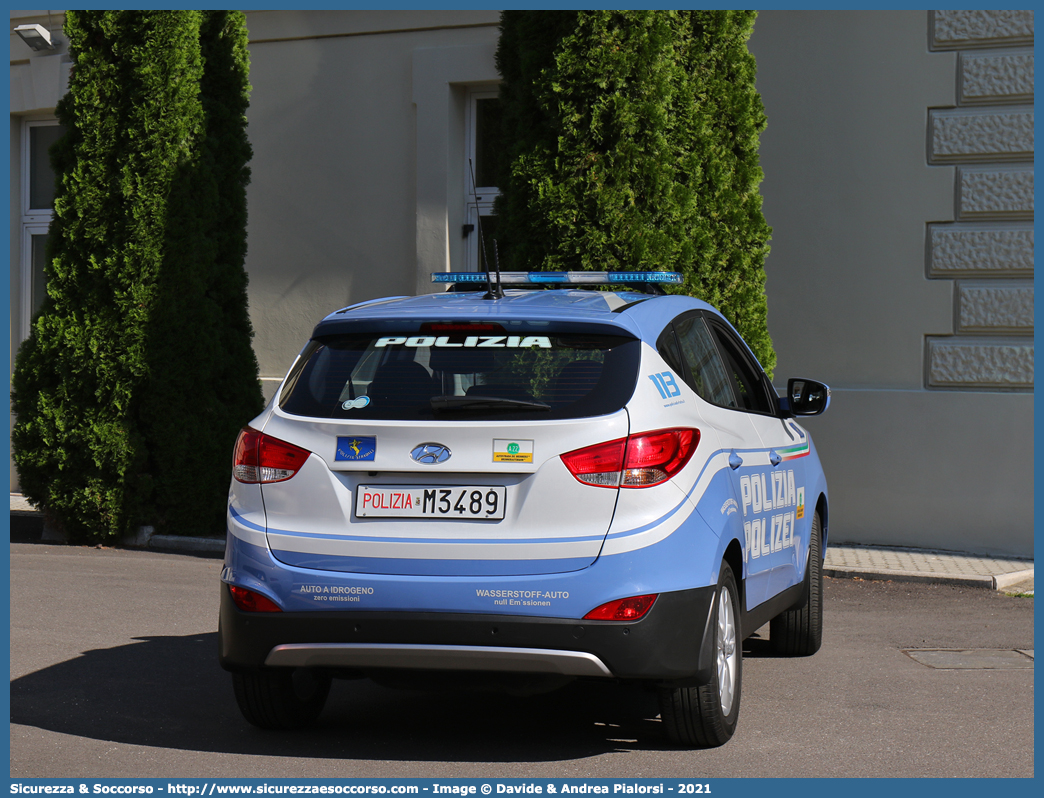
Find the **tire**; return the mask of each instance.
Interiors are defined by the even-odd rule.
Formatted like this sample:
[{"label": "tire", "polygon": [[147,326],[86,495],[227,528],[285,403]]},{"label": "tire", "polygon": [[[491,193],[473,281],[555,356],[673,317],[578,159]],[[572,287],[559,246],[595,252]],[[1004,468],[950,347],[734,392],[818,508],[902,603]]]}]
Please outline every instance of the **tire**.
[{"label": "tire", "polygon": [[770,622],[770,642],[774,651],[781,656],[811,656],[821,648],[823,623],[822,612],[822,595],[823,591],[821,522],[818,512],[813,515],[809,546],[809,559],[806,569],[806,577],[803,603],[780,614]]},{"label": "tire", "polygon": [[728,563],[723,562],[716,591],[713,617],[715,664],[714,673],[710,682],[696,687],[660,688],[659,697],[662,724],[667,737],[674,744],[687,747],[711,748],[723,745],[733,736],[737,723],[740,705],[742,678],[742,635],[740,625],[738,592],[734,575]]},{"label": "tire", "polygon": [[236,699],[243,716],[252,724],[263,729],[290,729],[303,727],[314,721],[322,711],[330,689],[331,678],[310,669],[298,668],[262,668],[257,670],[232,673]]}]

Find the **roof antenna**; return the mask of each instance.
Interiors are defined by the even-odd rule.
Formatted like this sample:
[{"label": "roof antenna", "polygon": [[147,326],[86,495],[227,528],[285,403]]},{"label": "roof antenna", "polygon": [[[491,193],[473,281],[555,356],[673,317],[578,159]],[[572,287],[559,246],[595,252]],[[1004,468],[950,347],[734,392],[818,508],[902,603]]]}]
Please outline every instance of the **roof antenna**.
[{"label": "roof antenna", "polygon": [[494,251],[493,263],[496,271],[496,285],[494,286],[491,273],[489,269],[490,259],[485,247],[481,220],[482,216],[478,206],[477,193],[477,187],[472,160],[468,158],[469,167],[473,189],[473,194],[476,198],[475,206],[480,248],[481,253],[486,263],[487,287],[487,292],[482,299],[492,300],[503,298],[504,294],[501,284],[498,251],[496,239],[493,239]]}]

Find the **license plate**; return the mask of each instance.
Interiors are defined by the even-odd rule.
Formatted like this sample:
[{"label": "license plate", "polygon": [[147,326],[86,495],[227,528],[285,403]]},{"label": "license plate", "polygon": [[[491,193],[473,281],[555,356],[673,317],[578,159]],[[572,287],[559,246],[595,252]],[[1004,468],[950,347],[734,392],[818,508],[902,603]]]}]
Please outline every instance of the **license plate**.
[{"label": "license plate", "polygon": [[490,519],[500,520],[505,517],[506,487],[474,486],[434,487],[426,486],[389,486],[381,487],[359,486],[356,491],[355,513],[359,517],[444,518]]}]

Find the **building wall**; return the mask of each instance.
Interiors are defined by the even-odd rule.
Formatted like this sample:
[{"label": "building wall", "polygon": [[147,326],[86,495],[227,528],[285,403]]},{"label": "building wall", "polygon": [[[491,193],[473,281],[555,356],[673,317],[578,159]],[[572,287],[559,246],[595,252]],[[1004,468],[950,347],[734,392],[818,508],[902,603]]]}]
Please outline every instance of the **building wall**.
[{"label": "building wall", "polygon": [[831,489],[832,540],[1032,555],[1032,360],[1032,87],[1032,12],[844,12],[761,12],[749,47],[758,59],[758,85],[770,120],[761,145],[765,215],[774,229],[768,265],[769,328],[778,354],[777,383],[795,375],[820,378],[833,387],[829,413],[807,421],[826,468]]},{"label": "building wall", "polygon": [[343,306],[375,297],[431,291],[429,274],[463,258],[461,231],[464,209],[464,87],[497,80],[494,58],[500,12],[249,12],[252,98],[248,116],[254,154],[249,192],[248,268],[255,345],[266,393],[269,397],[318,320]]},{"label": "building wall", "polygon": [[[10,316],[9,363],[13,364],[15,356],[28,324],[23,300],[26,278],[23,262],[22,168],[23,164],[23,125],[26,120],[53,118],[54,107],[67,89],[70,65],[61,29],[64,19],[62,11],[13,11],[9,11],[10,94],[9,156],[10,170],[9,198]],[[12,31],[16,25],[38,23],[52,32],[56,46],[53,50],[34,52]],[[18,489],[17,474],[10,460],[10,485],[12,492]],[[9,424],[15,424],[12,415]]]},{"label": "building wall", "polygon": [[955,222],[929,225],[927,273],[930,279],[951,282],[955,293],[953,336],[927,339],[927,385],[944,388],[1031,389],[1033,385],[1033,182],[1034,130],[1033,87],[1034,68],[1032,15],[1027,13],[938,11],[931,16],[930,45],[934,52],[956,52],[957,107],[929,109],[928,163],[956,166]]},{"label": "building wall", "polygon": [[[11,11],[10,56],[10,185],[9,224],[11,268],[10,283],[11,298],[10,339],[12,361],[23,336],[26,324],[22,304],[23,279],[22,266],[22,147],[23,121],[28,120],[53,118],[54,107],[67,89],[70,64],[61,30],[64,18],[62,12]],[[34,52],[12,31],[16,25],[39,23],[52,32],[56,46],[54,50]]]}]

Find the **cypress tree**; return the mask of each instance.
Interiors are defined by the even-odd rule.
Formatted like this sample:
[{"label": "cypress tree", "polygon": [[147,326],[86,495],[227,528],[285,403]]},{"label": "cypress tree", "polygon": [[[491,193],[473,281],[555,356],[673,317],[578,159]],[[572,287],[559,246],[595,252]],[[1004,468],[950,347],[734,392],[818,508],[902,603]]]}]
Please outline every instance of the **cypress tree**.
[{"label": "cypress tree", "polygon": [[246,51],[242,14],[191,11],[67,11],[66,32],[74,65],[68,92],[56,109],[67,132],[51,152],[57,179],[54,220],[49,235],[48,295],[14,364],[12,401],[17,418],[11,442],[23,492],[74,540],[101,540],[126,534],[141,524],[152,524],[158,532],[211,534],[222,528],[231,449],[237,429],[262,407],[245,294],[245,189],[250,151],[245,137]]},{"label": "cypress tree", "polygon": [[502,194],[497,204],[499,242],[507,268],[562,270],[670,270],[682,272],[686,283],[677,290],[717,305],[744,336],[770,376],[776,360],[767,329],[764,263],[770,231],[761,210],[758,138],[767,121],[755,85],[756,65],[746,46],[756,13],[741,11],[504,11],[497,54],[505,154],[499,165]]}]

